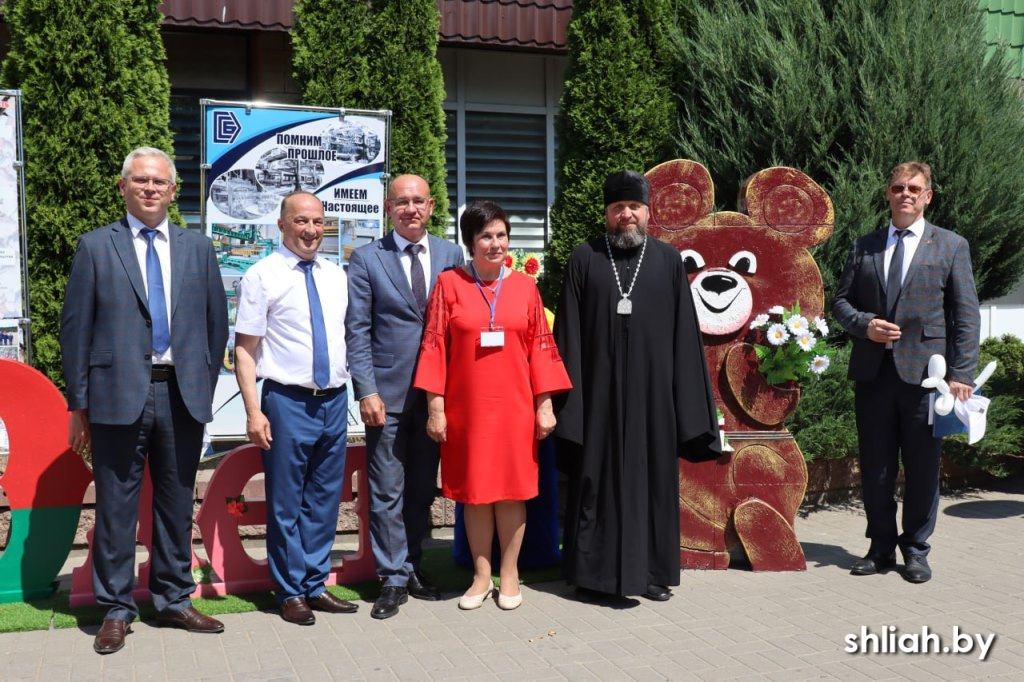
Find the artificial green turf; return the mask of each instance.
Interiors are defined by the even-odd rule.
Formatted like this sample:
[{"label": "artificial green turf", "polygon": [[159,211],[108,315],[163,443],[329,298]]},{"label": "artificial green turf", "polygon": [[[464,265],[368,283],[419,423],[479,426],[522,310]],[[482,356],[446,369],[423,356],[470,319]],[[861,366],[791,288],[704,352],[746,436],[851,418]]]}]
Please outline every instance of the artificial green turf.
[{"label": "artificial green turf", "polygon": [[[68,592],[60,592],[48,598],[29,602],[0,603],[0,633],[98,625],[102,622],[104,610],[96,605],[71,609]],[[425,550],[420,567],[443,593],[462,594],[472,581],[472,571],[453,562],[450,542]],[[276,610],[278,604],[270,591],[218,597],[193,599],[193,604],[199,611],[212,616],[261,610]],[[379,594],[380,585],[375,581],[350,586],[334,586],[327,588],[339,598],[355,601],[371,601]],[[521,571],[520,578],[523,583],[535,583],[559,580],[561,575],[558,567]],[[152,620],[156,614],[150,603],[140,604],[140,620]]]}]

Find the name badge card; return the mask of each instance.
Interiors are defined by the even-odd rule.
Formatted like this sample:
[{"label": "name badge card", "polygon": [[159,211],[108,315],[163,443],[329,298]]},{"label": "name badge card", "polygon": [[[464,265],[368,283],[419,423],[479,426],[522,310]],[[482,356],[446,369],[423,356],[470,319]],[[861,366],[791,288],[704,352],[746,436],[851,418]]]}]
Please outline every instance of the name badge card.
[{"label": "name badge card", "polygon": [[504,347],[504,330],[499,327],[493,330],[486,328],[481,331],[480,340],[481,347],[485,348]]}]

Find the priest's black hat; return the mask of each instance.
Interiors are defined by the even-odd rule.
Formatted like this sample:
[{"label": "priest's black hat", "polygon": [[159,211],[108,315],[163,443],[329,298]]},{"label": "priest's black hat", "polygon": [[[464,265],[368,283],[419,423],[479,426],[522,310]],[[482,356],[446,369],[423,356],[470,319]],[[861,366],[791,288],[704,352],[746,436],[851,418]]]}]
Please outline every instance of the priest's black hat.
[{"label": "priest's black hat", "polygon": [[603,186],[604,202],[605,206],[621,201],[637,201],[649,206],[649,185],[645,175],[629,170],[622,170],[608,176]]}]

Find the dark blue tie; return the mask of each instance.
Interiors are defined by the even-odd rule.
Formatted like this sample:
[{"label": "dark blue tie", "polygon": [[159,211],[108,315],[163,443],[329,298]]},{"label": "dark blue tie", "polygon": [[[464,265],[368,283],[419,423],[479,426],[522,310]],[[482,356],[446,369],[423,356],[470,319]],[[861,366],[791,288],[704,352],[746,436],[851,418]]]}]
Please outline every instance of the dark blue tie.
[{"label": "dark blue tie", "polygon": [[155,237],[159,234],[157,230],[149,228],[143,228],[141,232],[148,242],[146,258],[148,305],[152,322],[152,347],[158,354],[163,353],[170,347],[171,340],[168,319],[164,286],[161,264],[154,243]]},{"label": "dark blue tie", "polygon": [[321,303],[313,276],[312,268],[315,261],[300,260],[299,265],[304,271],[310,311],[310,317],[313,341],[313,378],[319,388],[327,388],[330,381],[330,363],[325,324]]},{"label": "dark blue tie", "polygon": [[904,250],[903,238],[909,230],[895,230],[896,243],[890,263],[886,286],[886,301],[887,317],[889,321],[894,321],[896,303],[901,291],[903,270]]},{"label": "dark blue tie", "polygon": [[421,262],[419,258],[419,253],[424,250],[424,246],[417,244],[410,244],[405,247],[405,251],[411,255],[411,265],[410,272],[411,288],[418,307],[422,315],[425,315],[427,298],[426,293],[425,273]]}]

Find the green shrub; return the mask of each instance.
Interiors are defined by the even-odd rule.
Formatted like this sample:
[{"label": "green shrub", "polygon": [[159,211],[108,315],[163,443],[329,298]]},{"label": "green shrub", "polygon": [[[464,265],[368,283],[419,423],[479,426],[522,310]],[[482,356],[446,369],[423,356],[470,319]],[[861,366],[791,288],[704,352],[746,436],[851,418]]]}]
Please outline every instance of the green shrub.
[{"label": "green shrub", "polygon": [[984,439],[973,445],[967,445],[965,434],[947,438],[944,444],[944,452],[953,462],[962,467],[982,470],[994,476],[1005,477],[1024,470],[1024,458],[1021,447],[1024,442],[1024,359],[1024,342],[1012,335],[1005,335],[1000,338],[989,338],[982,343],[979,371],[991,360],[997,361],[996,371],[982,390],[991,400]]},{"label": "green shrub", "polygon": [[817,380],[810,381],[801,385],[801,397],[797,410],[786,420],[786,425],[796,439],[806,461],[820,458],[839,459],[858,454],[856,425],[854,410],[854,383],[847,378],[850,350],[850,345],[831,349],[832,362],[828,370]]}]

